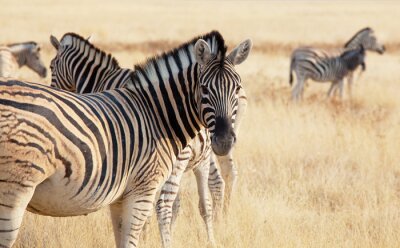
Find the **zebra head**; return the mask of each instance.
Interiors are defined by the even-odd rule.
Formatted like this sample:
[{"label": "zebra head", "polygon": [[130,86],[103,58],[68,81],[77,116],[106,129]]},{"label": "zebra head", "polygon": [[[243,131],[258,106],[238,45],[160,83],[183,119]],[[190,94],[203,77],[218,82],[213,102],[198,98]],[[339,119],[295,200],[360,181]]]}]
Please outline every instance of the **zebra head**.
[{"label": "zebra head", "polygon": [[72,82],[73,82],[72,78],[70,77],[70,73],[68,73],[68,69],[62,62],[63,60],[67,60],[68,53],[64,53],[65,48],[64,45],[59,42],[57,38],[52,35],[50,37],[50,41],[53,46],[57,51],[57,55],[51,60],[50,67],[52,75],[51,78],[51,86],[63,89],[70,91],[75,91],[75,87]]},{"label": "zebra head", "polygon": [[[52,73],[51,86],[74,92],[76,91],[77,85],[76,85],[79,80],[85,80],[86,74],[83,73],[81,78],[77,79],[72,77],[74,75],[80,75],[79,71],[74,71],[80,67],[77,63],[82,61],[85,57],[83,50],[85,50],[83,46],[93,46],[88,42],[91,40],[91,36],[88,38],[86,40],[80,37],[74,41],[72,37],[78,36],[76,34],[68,33],[62,37],[60,41],[52,35],[50,37],[50,41],[53,46],[57,51],[57,55],[53,58],[50,64],[50,68]],[[71,65],[76,65],[76,69],[72,69]],[[80,49],[82,45],[83,49]],[[79,42],[81,40],[84,42]]]},{"label": "zebra head", "polygon": [[209,131],[211,135],[212,147],[213,151],[218,155],[226,155],[232,147],[236,139],[233,127],[238,107],[238,99],[241,86],[241,80],[239,74],[235,71],[235,66],[243,62],[249,55],[252,45],[251,39],[243,42],[238,46],[227,56],[225,56],[226,46],[221,53],[213,54],[209,45],[205,40],[199,39],[194,46],[195,58],[198,65],[198,102],[200,114],[200,119],[203,124]]},{"label": "zebra head", "polygon": [[41,49],[40,45],[35,42],[25,42],[23,43],[14,44],[8,45],[8,46],[13,54],[16,58],[19,65],[20,66],[26,65],[28,67],[37,73],[40,77],[45,78],[47,75],[47,70],[42,60],[41,59],[40,51]]},{"label": "zebra head", "polygon": [[361,45],[363,46],[365,50],[368,50],[376,52],[382,55],[385,51],[385,47],[383,44],[379,43],[373,29],[369,28],[364,28],[358,32],[346,43],[345,48],[348,49],[357,49]]}]

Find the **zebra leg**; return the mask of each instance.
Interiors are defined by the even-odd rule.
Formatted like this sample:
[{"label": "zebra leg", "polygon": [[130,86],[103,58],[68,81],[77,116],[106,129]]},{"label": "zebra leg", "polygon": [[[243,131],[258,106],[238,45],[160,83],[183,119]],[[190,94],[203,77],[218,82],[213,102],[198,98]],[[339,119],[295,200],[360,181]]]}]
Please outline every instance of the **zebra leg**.
[{"label": "zebra leg", "polygon": [[[132,195],[126,196],[122,201],[122,209],[121,242],[119,243],[119,247],[138,247],[138,244],[141,232],[146,221],[151,214],[153,208],[153,204],[156,194],[158,186],[153,184],[150,184],[145,186],[147,188],[139,189],[135,189],[136,193]],[[156,180],[149,179],[149,183]]]},{"label": "zebra leg", "polygon": [[23,219],[24,213],[27,206],[33,195],[35,187],[29,185],[24,183],[20,183],[15,181],[9,182],[9,185],[3,185],[3,183],[7,183],[7,180],[0,180],[0,220],[0,247],[4,248],[12,246],[17,238],[18,232]]},{"label": "zebra leg", "polygon": [[156,206],[157,216],[163,247],[171,247],[171,223],[173,218],[172,213],[173,204],[176,198],[179,191],[179,187],[182,176],[189,162],[190,156],[182,160],[178,156],[178,159],[173,168],[171,175],[162,187],[160,197],[158,201]]},{"label": "zebra leg", "polygon": [[327,93],[327,97],[330,98],[332,95],[332,90],[334,90],[334,94],[335,94],[337,85],[336,82],[332,82],[330,87]]},{"label": "zebra leg", "polygon": [[116,245],[116,247],[120,247],[121,236],[122,218],[122,206],[121,202],[117,202],[111,205],[110,206],[110,211],[113,227],[114,234]]},{"label": "zebra leg", "polygon": [[215,156],[212,152],[210,160],[210,165],[208,181],[208,186],[211,193],[211,195],[213,203],[213,207],[214,219],[218,220],[221,215],[222,215],[222,211],[224,202],[225,184],[225,183],[219,170],[217,166],[216,165]]},{"label": "zebra leg", "polygon": [[306,81],[301,77],[297,77],[297,82],[295,86],[292,91],[292,100],[297,101],[299,100],[300,94],[302,94],[303,89],[304,85],[304,81]]},{"label": "zebra leg", "polygon": [[352,90],[353,78],[353,74],[354,73],[350,72],[347,77],[348,85],[348,93],[349,99],[352,99]]},{"label": "zebra leg", "polygon": [[232,150],[225,156],[217,156],[217,159],[220,166],[223,179],[225,183],[225,188],[224,207],[224,213],[227,214],[229,208],[231,196],[236,184],[238,172],[233,160],[233,150]]},{"label": "zebra leg", "polygon": [[171,225],[171,229],[173,229],[173,227],[178,216],[180,211],[180,195],[179,190],[176,196],[175,200],[172,207],[172,214]]},{"label": "zebra leg", "polygon": [[216,245],[214,236],[212,218],[212,208],[211,203],[209,197],[207,183],[208,185],[209,167],[209,159],[205,159],[194,171],[195,177],[196,175],[197,186],[199,197],[199,207],[200,213],[205,223],[207,231],[209,244],[213,247]]},{"label": "zebra leg", "polygon": [[340,95],[340,99],[343,100],[343,89],[344,85],[342,84],[344,84],[344,80],[342,78],[338,83],[339,91]]}]

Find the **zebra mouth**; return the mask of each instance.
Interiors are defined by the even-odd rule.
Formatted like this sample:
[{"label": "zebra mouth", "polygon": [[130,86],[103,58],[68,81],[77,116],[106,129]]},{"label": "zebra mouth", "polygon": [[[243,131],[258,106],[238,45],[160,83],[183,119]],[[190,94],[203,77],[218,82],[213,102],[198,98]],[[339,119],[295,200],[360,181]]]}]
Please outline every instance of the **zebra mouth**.
[{"label": "zebra mouth", "polygon": [[47,75],[47,70],[45,67],[44,69],[40,71],[39,75],[41,76],[39,77],[45,78]]},{"label": "zebra mouth", "polygon": [[216,136],[215,135],[212,139],[211,145],[214,153],[219,156],[224,156],[228,154],[232,148],[235,141],[234,137],[224,138],[220,138]]}]

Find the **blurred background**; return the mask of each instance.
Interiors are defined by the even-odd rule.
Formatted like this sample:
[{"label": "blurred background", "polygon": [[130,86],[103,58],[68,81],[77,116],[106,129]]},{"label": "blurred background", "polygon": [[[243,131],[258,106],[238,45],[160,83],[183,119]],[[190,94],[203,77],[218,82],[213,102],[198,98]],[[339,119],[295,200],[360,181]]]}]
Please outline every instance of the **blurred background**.
[{"label": "blurred background", "polygon": [[[224,37],[230,50],[246,38],[252,38],[254,47],[247,61],[237,66],[249,103],[235,151],[235,158],[239,173],[239,180],[233,197],[229,214],[220,222],[215,224],[215,235],[219,247],[396,247],[400,246],[400,101],[400,35],[399,28],[400,2],[396,1],[130,1],[56,1],[50,0],[8,1],[0,0],[0,44],[35,41],[42,45],[42,56],[47,66],[56,53],[49,41],[50,33],[60,39],[65,32],[75,32],[84,37],[92,36],[92,43],[105,51],[114,55],[122,67],[130,68],[150,57],[173,48],[198,36],[217,29]],[[366,27],[371,27],[379,41],[386,46],[387,52],[383,55],[368,52],[366,60],[367,69],[360,78],[356,72],[352,99],[332,100],[325,98],[330,84],[309,81],[304,93],[304,101],[296,105],[290,101],[289,68],[291,50],[302,45],[313,46],[325,49],[341,48],[356,32]],[[56,218],[39,216],[27,213],[15,247],[114,247],[114,239],[108,209],[84,217]],[[207,240],[205,229],[197,209],[198,200],[196,186],[192,173],[188,172],[182,183],[182,210],[173,233],[174,247],[205,247]],[[161,247],[155,215],[141,247]],[[26,68],[21,69],[20,78],[35,82],[43,80]],[[50,82],[50,73],[44,81]]]}]

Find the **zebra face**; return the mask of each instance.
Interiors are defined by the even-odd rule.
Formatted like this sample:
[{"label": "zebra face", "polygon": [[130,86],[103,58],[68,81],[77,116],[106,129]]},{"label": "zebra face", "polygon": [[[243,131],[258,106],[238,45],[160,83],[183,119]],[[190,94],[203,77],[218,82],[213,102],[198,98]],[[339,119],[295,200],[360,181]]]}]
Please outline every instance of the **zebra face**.
[{"label": "zebra face", "polygon": [[250,40],[246,40],[237,47],[227,56],[223,54],[213,55],[207,41],[200,39],[195,43],[195,52],[196,60],[199,65],[198,86],[198,102],[200,119],[203,124],[209,131],[211,135],[212,147],[213,151],[218,155],[226,155],[232,147],[236,139],[233,127],[235,120],[238,104],[239,93],[241,88],[241,80],[239,75],[236,71],[234,66],[243,62],[247,57],[250,52],[252,44]]},{"label": "zebra face", "polygon": [[373,31],[369,32],[366,38],[362,44],[363,45],[365,49],[377,52],[377,53],[382,54],[385,52],[385,46],[377,41],[377,39],[374,33],[372,32]]},{"label": "zebra face", "polygon": [[26,65],[31,69],[37,73],[40,77],[45,78],[47,75],[47,70],[42,60],[41,61],[40,50],[40,46],[37,44],[33,44],[30,49],[28,49],[26,56]]},{"label": "zebra face", "polygon": [[69,75],[68,70],[62,61],[66,61],[68,57],[68,52],[65,51],[65,49],[55,37],[51,35],[50,38],[51,43],[53,46],[57,51],[57,53],[55,57],[51,60],[50,67],[52,75],[51,80],[51,86],[63,89],[70,91],[75,91],[75,85],[72,84],[73,81]]}]

